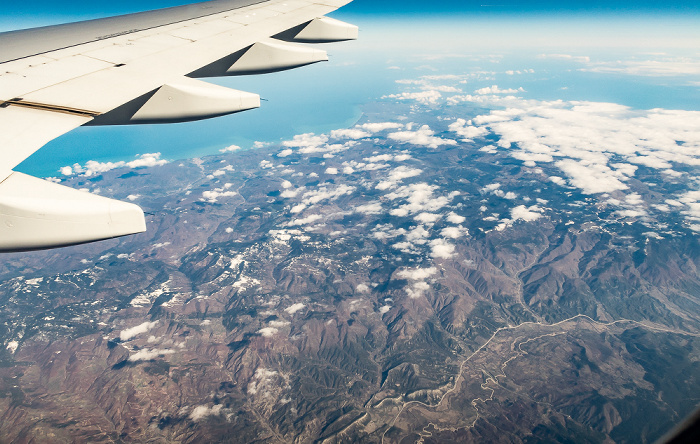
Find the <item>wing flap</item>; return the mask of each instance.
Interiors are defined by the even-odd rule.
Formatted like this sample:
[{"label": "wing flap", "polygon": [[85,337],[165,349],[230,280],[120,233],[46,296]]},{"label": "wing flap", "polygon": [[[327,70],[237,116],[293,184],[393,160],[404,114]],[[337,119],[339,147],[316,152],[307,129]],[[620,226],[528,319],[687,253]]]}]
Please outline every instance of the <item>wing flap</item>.
[{"label": "wing flap", "polygon": [[57,247],[84,243],[138,233],[146,230],[143,211],[136,205],[111,199],[70,188],[20,173],[15,172],[0,184],[0,251],[18,251]]}]

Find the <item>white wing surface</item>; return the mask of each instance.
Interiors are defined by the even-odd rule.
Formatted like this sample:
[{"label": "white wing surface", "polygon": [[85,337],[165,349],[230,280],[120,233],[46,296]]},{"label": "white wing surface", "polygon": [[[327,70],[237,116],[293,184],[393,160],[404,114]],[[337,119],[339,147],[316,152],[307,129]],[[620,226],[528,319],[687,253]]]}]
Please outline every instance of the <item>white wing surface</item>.
[{"label": "white wing surface", "polygon": [[146,231],[143,211],[135,205],[88,194],[12,171],[16,166],[49,141],[81,125],[111,125],[182,122],[219,116],[260,107],[259,95],[210,84],[198,79],[206,77],[268,73],[327,60],[326,52],[308,44],[357,39],[358,27],[323,16],[352,0],[216,0],[190,5],[70,24],[0,33],[0,251],[14,251],[71,245]]}]

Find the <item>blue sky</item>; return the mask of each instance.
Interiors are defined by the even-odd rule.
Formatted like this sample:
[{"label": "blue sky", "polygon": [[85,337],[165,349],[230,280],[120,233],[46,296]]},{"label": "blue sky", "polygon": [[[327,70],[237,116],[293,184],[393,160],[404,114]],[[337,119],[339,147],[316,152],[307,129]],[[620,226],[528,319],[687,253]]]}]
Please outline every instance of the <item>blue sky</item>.
[{"label": "blue sky", "polygon": [[[673,0],[667,1],[653,0],[582,0],[568,1],[546,0],[439,0],[435,1],[417,0],[357,0],[343,9],[352,14],[388,15],[427,14],[437,15],[458,13],[495,15],[512,14],[558,14],[645,13],[700,14],[700,3],[696,0]],[[23,22],[33,17],[91,17],[132,12],[191,3],[191,0],[128,0],[114,1],[99,0],[91,2],[72,0],[32,0],[28,1],[7,1],[0,4],[0,17],[13,16]]]}]

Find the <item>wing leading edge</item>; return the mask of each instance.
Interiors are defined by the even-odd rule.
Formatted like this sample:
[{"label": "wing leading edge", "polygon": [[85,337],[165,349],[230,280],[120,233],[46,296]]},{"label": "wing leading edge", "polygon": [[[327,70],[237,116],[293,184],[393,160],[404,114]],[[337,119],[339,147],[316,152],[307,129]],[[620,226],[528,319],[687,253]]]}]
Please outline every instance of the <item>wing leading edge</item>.
[{"label": "wing leading edge", "polygon": [[323,16],[352,0],[215,0],[185,6],[77,23],[0,34],[0,157],[0,251],[16,251],[57,247],[94,241],[146,231],[143,211],[136,205],[89,194],[12,171],[14,167],[51,140],[81,125],[112,125],[179,122],[204,119],[243,111],[261,106],[258,95],[214,85],[198,79],[208,77],[258,74],[285,70],[327,60],[326,52],[300,43],[320,43],[357,39],[358,27]]}]

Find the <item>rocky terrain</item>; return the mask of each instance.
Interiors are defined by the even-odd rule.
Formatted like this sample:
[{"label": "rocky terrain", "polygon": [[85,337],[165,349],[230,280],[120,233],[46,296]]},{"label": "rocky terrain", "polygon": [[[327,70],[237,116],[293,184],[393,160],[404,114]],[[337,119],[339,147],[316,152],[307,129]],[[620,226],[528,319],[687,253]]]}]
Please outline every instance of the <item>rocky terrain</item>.
[{"label": "rocky terrain", "polygon": [[391,100],[367,106],[358,126],[321,135],[303,135],[279,145],[135,169],[124,168],[64,179],[66,185],[137,203],[149,214],[146,234],[58,250],[4,255],[0,264],[0,442],[386,442],[653,442],[697,406],[700,395],[700,244],[687,212],[693,208],[633,214],[642,199],[649,209],[690,190],[694,168],[662,181],[654,168],[639,167],[634,177],[602,198],[571,182],[553,179],[562,175],[553,164],[531,164],[494,145],[505,135],[458,119],[488,115],[488,109],[467,102],[448,110]]}]

